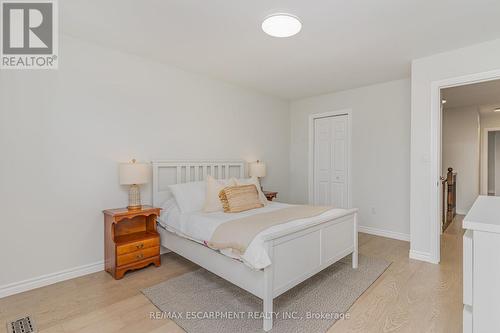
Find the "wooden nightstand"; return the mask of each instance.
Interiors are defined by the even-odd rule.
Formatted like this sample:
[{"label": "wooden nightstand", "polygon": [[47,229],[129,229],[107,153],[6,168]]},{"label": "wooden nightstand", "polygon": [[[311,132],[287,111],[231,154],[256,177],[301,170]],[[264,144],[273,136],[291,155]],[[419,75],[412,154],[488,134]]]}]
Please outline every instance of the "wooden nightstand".
[{"label": "wooden nightstand", "polygon": [[263,191],[263,192],[266,197],[268,201],[273,201],[273,199],[277,197],[278,193],[278,192],[267,191]]},{"label": "wooden nightstand", "polygon": [[153,263],[157,267],[161,265],[160,252],[160,240],[159,235],[156,229],[156,219],[161,209],[143,205],[141,209],[135,210],[129,210],[126,208],[104,210],[105,248],[105,270],[111,274],[115,279],[121,279],[128,270],[133,270],[145,267]]}]

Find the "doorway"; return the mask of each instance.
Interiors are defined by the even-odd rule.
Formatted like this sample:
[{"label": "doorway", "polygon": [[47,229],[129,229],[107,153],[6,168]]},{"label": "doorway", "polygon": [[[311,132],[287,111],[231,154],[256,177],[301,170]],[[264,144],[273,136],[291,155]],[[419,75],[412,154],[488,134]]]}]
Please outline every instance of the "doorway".
[{"label": "doorway", "polygon": [[[439,263],[441,254],[441,231],[443,212],[443,170],[452,167],[457,176],[457,215],[466,215],[478,195],[487,195],[487,165],[484,161],[488,148],[485,129],[491,125],[494,117],[500,121],[500,112],[495,113],[500,106],[500,72],[496,71],[438,81],[432,84],[431,125],[431,157],[430,155],[432,181],[431,188],[431,219],[433,227],[431,229],[431,262]],[[442,157],[444,153],[443,138],[443,105],[451,107],[449,99],[442,93],[446,91],[453,91],[453,103],[459,103],[454,107],[475,108],[475,111],[467,111],[470,117],[471,112],[476,112],[473,116],[479,124],[472,125],[473,119],[468,123],[476,129],[471,127],[468,136],[478,138],[475,142],[464,143],[455,145],[456,152],[464,155],[464,147],[469,147],[468,156],[460,161],[455,160],[454,165],[443,165]],[[455,126],[456,142],[464,140],[464,130]],[[467,160],[466,164],[462,163]]]},{"label": "doorway", "polygon": [[351,182],[350,157],[351,137],[350,110],[342,110],[333,112],[311,115],[309,121],[309,203],[316,205],[328,205],[340,208],[349,208],[351,205],[351,193],[350,186]]}]

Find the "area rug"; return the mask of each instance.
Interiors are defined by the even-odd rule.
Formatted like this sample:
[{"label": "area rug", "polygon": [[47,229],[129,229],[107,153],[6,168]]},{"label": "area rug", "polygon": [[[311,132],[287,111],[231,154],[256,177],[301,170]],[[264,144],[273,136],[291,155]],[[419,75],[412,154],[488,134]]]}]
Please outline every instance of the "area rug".
[{"label": "area rug", "polygon": [[[189,333],[207,333],[262,332],[262,300],[204,269],[198,269],[143,290],[142,292],[160,311],[150,314],[151,320],[160,320],[171,319]],[[350,317],[349,308],[390,265],[388,261],[359,255],[359,269],[352,269],[350,255],[293,288],[274,300],[274,324],[271,332],[303,333],[308,332],[326,332],[338,319]]]}]

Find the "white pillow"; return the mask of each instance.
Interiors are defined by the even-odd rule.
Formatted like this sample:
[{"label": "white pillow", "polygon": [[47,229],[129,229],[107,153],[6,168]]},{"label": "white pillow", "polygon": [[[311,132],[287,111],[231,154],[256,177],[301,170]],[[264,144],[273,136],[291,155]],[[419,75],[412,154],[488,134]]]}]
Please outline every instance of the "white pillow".
[{"label": "white pillow", "polygon": [[258,192],[259,198],[259,200],[264,206],[268,204],[268,202],[267,198],[263,192],[258,178],[256,177],[250,177],[252,178],[236,179],[233,178],[238,186],[241,185],[248,185],[252,184],[256,186]]},{"label": "white pillow", "polygon": [[203,209],[205,199],[206,183],[203,181],[199,181],[197,182],[192,182],[170,185],[169,184],[169,188],[175,198],[178,205],[182,213],[186,213],[200,211]]},{"label": "white pillow", "polygon": [[176,211],[180,212],[180,210],[175,198],[176,197],[172,197],[167,200],[161,205],[161,209],[162,209],[160,214],[161,218],[165,221],[167,221],[169,214],[170,213],[175,210],[178,210]]},{"label": "white pillow", "polygon": [[162,204],[161,207],[162,208],[158,222],[163,226],[171,226],[177,229],[177,230],[181,230],[179,214],[180,214],[180,210],[175,198],[171,197]]},{"label": "white pillow", "polygon": [[223,207],[219,198],[219,192],[223,189],[228,186],[235,186],[236,182],[232,179],[228,180],[224,180],[216,179],[212,176],[209,175],[206,180],[206,192],[205,201],[203,209],[204,212],[212,212],[223,211]]}]

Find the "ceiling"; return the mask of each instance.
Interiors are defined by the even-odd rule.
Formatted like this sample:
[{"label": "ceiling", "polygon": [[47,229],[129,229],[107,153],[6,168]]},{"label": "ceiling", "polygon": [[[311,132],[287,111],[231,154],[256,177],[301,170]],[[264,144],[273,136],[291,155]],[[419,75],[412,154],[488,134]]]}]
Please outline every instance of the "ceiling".
[{"label": "ceiling", "polygon": [[[249,1],[233,0],[65,0],[59,1],[62,33],[142,56],[187,70],[247,87],[286,99],[294,99],[407,77],[410,75],[410,63],[413,59],[484,41],[500,38],[500,25],[498,19],[500,0],[358,0],[295,0],[281,1],[255,0]],[[279,39],[268,36],[261,31],[261,22],[268,14],[285,11],[299,17],[303,25],[302,31],[294,37]]]},{"label": "ceiling", "polygon": [[446,100],[445,109],[465,107],[471,107],[475,106],[479,107],[480,113],[485,114],[492,113],[495,108],[500,107],[500,80],[495,80],[478,83],[443,89],[441,90],[442,98]]}]

